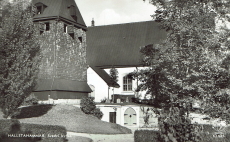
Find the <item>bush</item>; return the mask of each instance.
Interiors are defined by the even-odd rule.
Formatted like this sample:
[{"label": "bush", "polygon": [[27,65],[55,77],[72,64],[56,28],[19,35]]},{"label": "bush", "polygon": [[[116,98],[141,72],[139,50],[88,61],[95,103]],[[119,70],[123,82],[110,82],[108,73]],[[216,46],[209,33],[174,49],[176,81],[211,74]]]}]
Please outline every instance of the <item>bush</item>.
[{"label": "bush", "polygon": [[[9,130],[7,131],[0,131],[0,141],[3,142],[11,142],[15,141],[16,142],[16,141],[27,142],[34,142],[42,140],[40,136],[32,137],[32,132],[30,131],[22,131],[21,128],[20,122],[16,120],[11,121],[11,120],[8,121],[1,121],[1,122],[9,124],[7,129]],[[28,135],[31,135],[29,138]]]},{"label": "bush", "polygon": [[[0,131],[2,139],[3,142],[3,140],[7,142],[10,141],[12,141],[12,139],[16,139],[24,142],[25,141],[27,140],[28,142],[31,141],[35,141],[42,140],[38,142],[65,142],[66,140],[66,135],[67,133],[65,127],[61,126],[51,125],[47,125],[31,124],[21,123],[17,120],[0,120]],[[16,138],[12,138],[7,135],[10,134],[28,134],[40,136],[41,134],[41,137],[37,137],[33,138],[30,137],[26,138],[20,137]]]},{"label": "bush", "polygon": [[38,100],[34,94],[32,94],[26,98],[22,104],[22,106],[35,105],[37,105],[39,100]]},{"label": "bush", "polygon": [[159,139],[159,132],[154,130],[136,130],[134,133],[134,141],[137,142],[160,142]]},{"label": "bush", "polygon": [[103,114],[98,107],[97,109],[96,107],[96,103],[95,103],[93,98],[87,97],[81,99],[80,107],[82,111],[86,114],[94,115],[95,116],[99,119],[101,119],[103,115]]},{"label": "bush", "polygon": [[53,106],[54,105],[48,104],[41,104],[37,105],[30,106],[19,108],[19,113],[18,113],[11,117],[14,118],[20,119],[25,118],[38,117],[43,115],[47,113]]},{"label": "bush", "polygon": [[103,113],[101,112],[99,108],[95,108],[97,109],[94,109],[92,113],[93,113],[93,115],[97,117],[99,119],[101,119],[103,117]]},{"label": "bush", "polygon": [[159,130],[160,136],[160,141],[168,141],[183,142],[187,141],[192,142],[200,142],[199,132],[196,128],[195,125],[191,124],[191,120],[187,117],[184,114],[184,110],[180,108],[176,107],[172,107],[168,110],[164,109],[161,113],[159,118],[158,119]]}]

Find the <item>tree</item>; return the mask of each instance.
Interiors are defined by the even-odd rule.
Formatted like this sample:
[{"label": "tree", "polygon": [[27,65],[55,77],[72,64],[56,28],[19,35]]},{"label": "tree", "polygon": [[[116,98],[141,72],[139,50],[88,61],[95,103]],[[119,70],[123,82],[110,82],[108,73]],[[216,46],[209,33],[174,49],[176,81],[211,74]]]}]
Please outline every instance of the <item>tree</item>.
[{"label": "tree", "polygon": [[[226,15],[229,10],[230,1],[218,0],[150,0],[151,3],[157,6],[156,12],[153,16],[155,20],[161,24],[162,29],[168,31],[167,37],[161,44],[150,46],[144,46],[141,50],[144,56],[143,61],[148,68],[140,71],[138,79],[143,83],[138,87],[143,90],[147,90],[147,93],[151,94],[157,101],[161,101],[163,105],[163,110],[159,119],[160,131],[163,141],[200,141],[197,137],[191,134],[196,129],[192,128],[188,128],[192,131],[185,133],[185,128],[191,124],[188,116],[192,101],[195,99],[201,99],[205,108],[218,103],[214,98],[215,94],[221,90],[229,86],[228,82],[229,76],[229,68],[226,68],[223,61],[228,59],[230,46],[229,45],[229,30],[223,27],[217,30],[218,25],[218,21],[225,20]],[[221,107],[225,109],[230,109],[225,107]],[[181,129],[177,129],[179,126]]]},{"label": "tree", "polygon": [[[110,74],[112,85],[112,86],[115,86],[118,81],[118,70],[116,68],[112,67],[110,70]],[[114,87],[113,88],[113,95],[114,93]],[[113,103],[114,101],[114,96],[113,98]]]},{"label": "tree", "polygon": [[147,46],[140,51],[144,54],[144,62],[149,68],[141,71],[140,79],[143,83],[141,86],[142,89],[146,89],[156,98],[160,96],[166,96],[168,102],[173,103],[186,99],[190,97],[202,99],[208,95],[217,93],[221,89],[225,88],[228,84],[225,77],[229,78],[228,69],[223,67],[223,62],[229,55],[228,54],[229,49],[228,32],[218,31],[216,29],[216,20],[220,19],[227,13],[229,2],[212,0],[207,0],[203,1],[197,0],[188,1],[184,0],[173,0],[168,2],[163,0],[152,0],[151,3],[158,5],[158,8],[154,17],[156,21],[161,23],[163,29],[169,32],[168,33],[166,40],[159,45]]},{"label": "tree", "polygon": [[16,2],[18,3],[8,4],[3,7],[4,14],[2,24],[2,29],[0,37],[0,67],[1,65],[0,74],[0,107],[5,115],[6,118],[10,118],[21,104],[26,97],[35,89],[36,81],[37,76],[39,68],[40,54],[39,43],[36,27],[33,23],[33,12],[34,10],[31,4],[23,2]]},{"label": "tree", "polygon": [[85,97],[81,99],[80,106],[81,110],[86,114],[92,115],[98,118],[99,119],[101,119],[103,115],[103,114],[100,110],[100,109],[96,107],[96,103],[95,103],[93,98],[89,97]]}]

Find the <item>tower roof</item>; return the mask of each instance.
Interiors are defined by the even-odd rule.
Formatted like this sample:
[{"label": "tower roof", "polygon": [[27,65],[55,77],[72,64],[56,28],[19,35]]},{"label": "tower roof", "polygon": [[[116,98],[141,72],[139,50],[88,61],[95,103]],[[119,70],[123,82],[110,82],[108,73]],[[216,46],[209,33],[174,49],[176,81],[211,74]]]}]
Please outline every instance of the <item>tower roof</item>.
[{"label": "tower roof", "polygon": [[[87,29],[87,28],[80,12],[74,0],[34,0],[32,1],[34,5],[39,4],[43,4],[45,7],[43,12],[34,16],[34,20],[35,22],[38,21],[53,19],[58,19],[74,25],[85,30]],[[75,20],[71,15],[70,8],[73,7],[75,12],[74,13],[76,14],[74,14],[77,18],[77,20]]]}]

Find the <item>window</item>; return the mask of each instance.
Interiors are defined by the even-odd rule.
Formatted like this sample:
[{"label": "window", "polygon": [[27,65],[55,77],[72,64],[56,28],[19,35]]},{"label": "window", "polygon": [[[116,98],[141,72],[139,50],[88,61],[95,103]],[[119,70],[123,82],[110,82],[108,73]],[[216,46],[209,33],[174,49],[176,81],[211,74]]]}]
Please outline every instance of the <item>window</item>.
[{"label": "window", "polygon": [[69,33],[69,34],[72,38],[73,40],[74,38],[74,33]]},{"label": "window", "polygon": [[37,6],[37,14],[41,14],[42,12],[42,6]]},{"label": "window", "polygon": [[127,76],[126,76],[124,77],[123,78],[123,91],[132,91],[132,78],[131,78]]},{"label": "window", "polygon": [[74,26],[72,25],[68,25],[64,24],[64,32],[68,33],[72,38],[73,39],[75,39],[74,30]]},{"label": "window", "polygon": [[45,24],[41,22],[42,23],[39,22],[40,35],[41,34],[44,32],[45,28]]},{"label": "window", "polygon": [[68,7],[69,11],[72,18],[76,21],[77,21],[76,10],[75,6],[71,5],[69,6]]},{"label": "window", "polygon": [[42,14],[45,9],[47,6],[42,3],[36,3],[35,5],[37,9],[36,14]]},{"label": "window", "polygon": [[41,34],[45,31],[49,31],[50,29],[50,23],[49,22],[43,23],[44,22],[39,22],[39,24],[40,34]]},{"label": "window", "polygon": [[82,44],[82,37],[78,37],[79,40]]},{"label": "window", "polygon": [[45,23],[45,30],[48,31],[50,30],[50,24],[49,23]]},{"label": "window", "polygon": [[64,24],[64,32],[67,33],[67,26],[68,25]]}]

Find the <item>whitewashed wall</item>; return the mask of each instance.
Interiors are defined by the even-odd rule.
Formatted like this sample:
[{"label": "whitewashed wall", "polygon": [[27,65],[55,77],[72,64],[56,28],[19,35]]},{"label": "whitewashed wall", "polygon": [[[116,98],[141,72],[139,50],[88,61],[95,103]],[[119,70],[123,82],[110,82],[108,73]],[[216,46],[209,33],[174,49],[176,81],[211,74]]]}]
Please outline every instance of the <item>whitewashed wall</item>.
[{"label": "whitewashed wall", "polygon": [[[102,98],[108,98],[108,87],[104,80],[100,78],[101,77],[90,68],[88,68],[87,73],[87,80],[89,85],[93,85],[95,90],[94,94],[95,96],[95,100],[96,102],[100,102]],[[118,83],[120,86],[120,88],[114,88],[114,92],[112,87],[111,89],[110,87],[109,92],[109,97],[111,100],[111,95],[114,94],[124,94],[129,95],[134,94],[134,92],[137,87],[137,82],[135,79],[133,82],[132,91],[123,91],[123,77],[127,75],[127,74],[136,70],[136,68],[134,67],[130,68],[117,68],[118,72]],[[139,92],[139,95],[143,97],[140,98],[143,98],[145,94],[145,92]],[[109,74],[110,69],[105,69],[105,71]],[[137,68],[140,69],[142,68]]]}]

